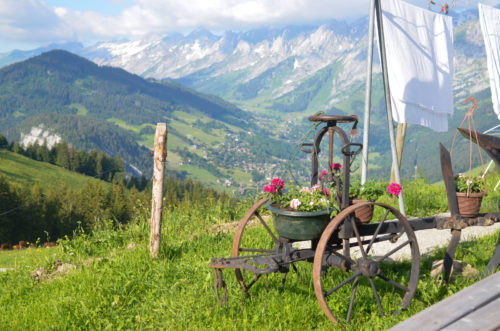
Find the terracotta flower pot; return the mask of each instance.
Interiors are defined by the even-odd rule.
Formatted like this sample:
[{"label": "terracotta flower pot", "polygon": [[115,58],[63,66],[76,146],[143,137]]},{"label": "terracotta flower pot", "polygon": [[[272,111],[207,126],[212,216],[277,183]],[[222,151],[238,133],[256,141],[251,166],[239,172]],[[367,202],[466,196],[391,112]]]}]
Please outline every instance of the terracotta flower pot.
[{"label": "terracotta flower pot", "polygon": [[[374,206],[375,205],[372,205],[368,206],[364,206],[357,209],[356,209],[354,213],[358,223],[362,224],[366,224],[370,222],[373,216]],[[352,202],[353,205],[365,202],[367,202],[361,199],[353,199]]]},{"label": "terracotta flower pot", "polygon": [[484,191],[479,193],[469,193],[469,195],[466,193],[456,192],[458,203],[459,212],[462,217],[475,217],[479,212],[480,207],[482,202],[482,198],[487,194]]}]

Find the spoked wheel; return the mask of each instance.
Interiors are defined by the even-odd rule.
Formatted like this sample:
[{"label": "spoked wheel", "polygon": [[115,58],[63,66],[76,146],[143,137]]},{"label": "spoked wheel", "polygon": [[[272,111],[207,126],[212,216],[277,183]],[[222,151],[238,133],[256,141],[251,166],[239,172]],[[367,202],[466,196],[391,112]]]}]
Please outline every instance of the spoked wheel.
[{"label": "spoked wheel", "polygon": [[[367,202],[350,206],[337,215],[329,224],[324,231],[321,237],[316,250],[313,269],[313,280],[316,296],[323,310],[330,320],[337,323],[334,313],[338,316],[345,316],[345,320],[349,322],[355,309],[362,311],[367,308],[367,302],[372,298],[372,303],[376,305],[381,315],[391,312],[396,315],[399,310],[407,308],[416,291],[419,276],[420,262],[420,256],[416,237],[408,221],[400,212],[388,205],[371,202]],[[356,247],[360,250],[352,256],[344,254],[345,250],[335,249],[329,244],[338,234],[339,226],[351,224],[356,240],[349,245]],[[375,205],[376,214],[382,211],[383,216],[379,223],[367,225],[360,225],[355,222],[355,211],[362,207]],[[406,247],[410,248],[411,260],[406,265],[402,263],[395,264],[388,261]],[[381,241],[379,245],[373,245]]]},{"label": "spoked wheel", "polygon": [[[241,220],[237,229],[233,242],[232,257],[247,256],[257,262],[262,261],[263,263],[259,266],[255,266],[261,269],[270,268],[269,270],[277,271],[277,267],[272,265],[268,265],[268,261],[273,261],[269,257],[276,254],[279,243],[278,236],[272,227],[267,224],[261,213],[269,199],[264,198],[253,205]],[[261,277],[266,272],[257,274],[247,270],[237,268],[235,271],[236,277],[243,291],[247,292]]]}]

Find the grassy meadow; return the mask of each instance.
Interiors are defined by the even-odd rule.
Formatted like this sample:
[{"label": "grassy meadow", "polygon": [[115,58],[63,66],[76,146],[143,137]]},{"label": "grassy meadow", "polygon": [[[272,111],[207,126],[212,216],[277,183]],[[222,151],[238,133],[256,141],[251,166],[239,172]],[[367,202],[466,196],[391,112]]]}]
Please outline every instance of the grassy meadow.
[{"label": "grassy meadow", "polygon": [[[224,278],[228,287],[228,303],[223,306],[217,304],[213,288],[214,275],[208,265],[212,257],[230,257],[233,238],[239,217],[248,209],[253,201],[244,201],[237,206],[224,205],[217,201],[196,205],[186,201],[173,208],[165,208],[163,220],[161,254],[158,260],[150,260],[148,251],[149,233],[149,208],[137,202],[138,216],[125,226],[106,220],[92,233],[77,231],[73,237],[59,240],[60,246],[52,248],[32,248],[20,251],[0,251],[0,268],[7,268],[6,272],[0,272],[0,329],[23,330],[51,329],[56,330],[78,329],[131,330],[242,330],[305,330],[310,329],[327,330],[343,328],[349,330],[386,329],[475,282],[458,276],[452,284],[441,286],[439,282],[430,278],[432,260],[442,259],[445,248],[436,249],[431,255],[422,257],[420,279],[417,292],[407,311],[395,316],[380,317],[372,293],[366,287],[359,289],[351,324],[334,325],[325,316],[316,299],[312,282],[312,264],[305,262],[297,263],[298,274],[290,271],[283,294],[280,294],[281,274],[272,274],[264,277],[252,287],[250,296],[243,296],[232,270],[224,270]],[[417,182],[406,184],[407,206],[413,216],[431,215],[447,208],[443,188]],[[466,261],[480,271],[487,265],[499,233],[471,242],[460,243],[455,258]],[[269,238],[261,228],[249,228],[250,238],[257,244]],[[338,297],[337,315],[345,315],[350,297],[346,295]],[[45,269],[49,276],[35,280],[29,275],[40,266]],[[392,267],[400,271],[409,269],[408,263],[396,263]],[[62,272],[57,271],[56,260],[61,264],[72,265]],[[389,297],[398,297],[399,293],[389,293]],[[420,199],[420,203],[410,204],[414,199]],[[338,270],[332,271],[332,278]]]},{"label": "grassy meadow", "polygon": [[[67,170],[55,165],[30,159],[30,158],[0,148],[0,174],[8,178],[10,183],[16,184],[28,188],[38,184],[41,188],[46,189],[50,187],[56,187],[63,183],[68,187],[75,190],[80,190],[89,179],[96,182],[100,181],[78,173]],[[103,187],[108,189],[111,184],[102,182]]]}]

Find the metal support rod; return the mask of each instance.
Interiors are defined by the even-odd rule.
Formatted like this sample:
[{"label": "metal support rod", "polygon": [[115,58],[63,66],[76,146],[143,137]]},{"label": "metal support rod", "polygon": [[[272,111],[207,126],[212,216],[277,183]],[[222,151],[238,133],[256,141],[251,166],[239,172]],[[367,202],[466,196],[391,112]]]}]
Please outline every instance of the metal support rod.
[{"label": "metal support rod", "polygon": [[[378,33],[380,57],[382,68],[386,106],[386,110],[391,147],[393,168],[395,172],[395,179],[397,183],[401,185],[399,166],[397,159],[397,154],[394,133],[394,128],[392,115],[391,98],[389,86],[388,73],[387,61],[385,49],[385,42],[383,30],[383,20],[380,0],[375,0],[375,5],[377,16]],[[403,190],[399,195],[399,208],[401,213],[406,216],[403,198]]]},{"label": "metal support rod", "polygon": [[328,167],[328,173],[332,173],[333,156],[334,142],[334,130],[331,128],[328,129],[329,137],[329,148]]},{"label": "metal support rod", "polygon": [[365,109],[363,127],[363,142],[362,161],[362,165],[361,184],[365,183],[367,178],[368,160],[369,134],[370,120],[371,100],[372,78],[373,57],[374,35],[374,24],[375,4],[375,0],[371,0],[370,3],[369,28],[368,41],[368,50],[366,78],[365,105]]}]

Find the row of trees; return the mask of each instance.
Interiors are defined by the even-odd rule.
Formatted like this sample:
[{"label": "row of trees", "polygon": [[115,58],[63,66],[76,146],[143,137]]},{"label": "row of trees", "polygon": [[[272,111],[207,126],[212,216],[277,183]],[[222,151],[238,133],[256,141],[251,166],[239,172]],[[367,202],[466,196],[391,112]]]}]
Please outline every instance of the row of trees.
[{"label": "row of trees", "polygon": [[134,217],[133,206],[141,194],[135,189],[128,191],[123,184],[113,183],[110,190],[106,192],[99,181],[88,181],[79,192],[64,185],[48,189],[45,193],[37,184],[29,190],[9,184],[6,178],[0,175],[0,242],[16,243],[21,240],[34,242],[38,239],[42,241],[56,240],[67,235],[71,235],[80,224],[84,229],[90,230],[96,226],[99,222],[105,219],[113,219],[125,224]]},{"label": "row of trees", "polygon": [[66,169],[110,182],[114,179],[125,174],[125,166],[119,155],[113,158],[108,156],[103,152],[98,152],[96,148],[89,152],[82,150],[76,150],[74,146],[70,145],[63,141],[49,149],[45,141],[41,146],[37,143],[31,144],[24,148],[17,142],[9,144],[4,137],[0,134],[0,148],[4,148],[38,161],[46,162],[60,166]]},{"label": "row of trees", "polygon": [[[21,240],[34,242],[38,239],[42,241],[53,241],[66,235],[70,236],[80,226],[87,231],[91,231],[105,220],[113,220],[117,223],[125,224],[139,216],[143,219],[150,218],[149,211],[151,192],[148,188],[141,192],[134,188],[128,190],[122,182],[113,182],[108,191],[102,186],[100,181],[90,180],[79,190],[74,190],[63,184],[59,186],[44,190],[37,185],[32,186],[30,190],[10,184],[5,176],[0,175],[0,243],[16,243]],[[165,180],[165,194],[164,205],[166,213],[182,205],[186,208],[203,208],[213,205],[216,200],[222,205],[226,206],[228,219],[233,219],[237,216],[235,207],[239,202],[225,193],[218,192],[213,189],[205,187],[199,182],[189,179],[181,180],[173,176],[167,176]]]},{"label": "row of trees", "polygon": [[116,181],[123,181],[127,188],[134,187],[140,191],[144,189],[149,181],[143,176],[140,178],[134,177],[126,178],[124,163],[118,154],[113,158],[105,154],[94,149],[89,152],[85,150],[76,150],[74,146],[62,141],[50,148],[49,149],[45,141],[41,146],[37,143],[31,144],[24,148],[17,142],[9,142],[4,136],[0,134],[0,149],[6,149],[25,156],[35,160],[50,163],[62,167],[66,169],[109,182]]}]

